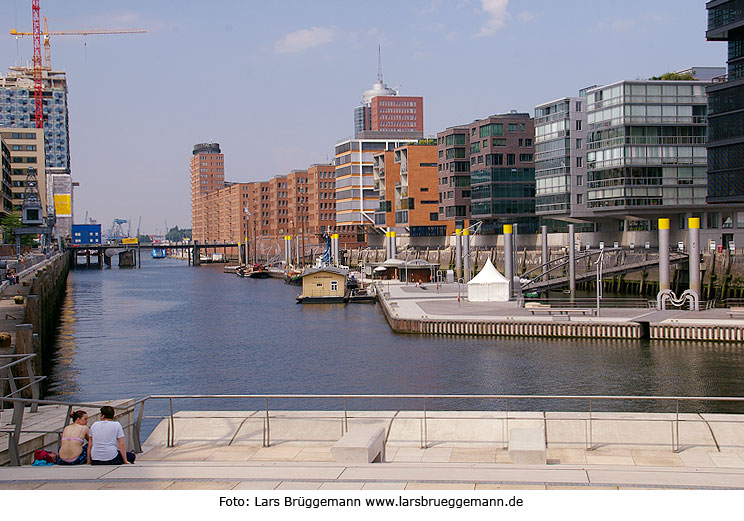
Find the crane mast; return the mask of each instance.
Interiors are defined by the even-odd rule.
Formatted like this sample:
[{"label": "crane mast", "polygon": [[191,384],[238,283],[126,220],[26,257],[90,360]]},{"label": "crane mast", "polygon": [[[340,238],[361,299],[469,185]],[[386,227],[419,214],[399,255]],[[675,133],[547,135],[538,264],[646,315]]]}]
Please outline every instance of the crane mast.
[{"label": "crane mast", "polygon": [[42,70],[41,43],[40,10],[39,0],[32,0],[33,43],[33,65],[35,92],[35,124],[36,128],[43,128]]}]

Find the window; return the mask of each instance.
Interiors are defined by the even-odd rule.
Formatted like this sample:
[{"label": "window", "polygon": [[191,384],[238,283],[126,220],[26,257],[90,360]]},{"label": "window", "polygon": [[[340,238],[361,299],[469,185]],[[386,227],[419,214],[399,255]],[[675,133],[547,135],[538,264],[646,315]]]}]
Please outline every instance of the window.
[{"label": "window", "polygon": [[520,132],[525,132],[525,124],[523,123],[521,124],[520,125]]},{"label": "window", "polygon": [[582,130],[582,122],[581,120],[577,120],[576,123],[576,130]]},{"label": "window", "polygon": [[338,281],[334,281],[336,280],[332,281],[331,282],[331,291],[335,291],[334,292],[338,290]]},{"label": "window", "polygon": [[582,204],[583,202],[583,194],[576,194],[576,203],[578,204]]},{"label": "window", "polygon": [[429,188],[427,187],[421,187],[420,190],[422,192],[428,192],[429,190]]},{"label": "window", "polygon": [[533,154],[520,154],[519,160],[521,161],[519,162],[532,162],[533,160]]},{"label": "window", "polygon": [[476,128],[472,128],[471,131],[471,135],[474,136],[476,135]]},{"label": "window", "polygon": [[508,126],[508,131],[511,132],[517,132],[518,130],[518,124],[511,124],[511,122]]},{"label": "window", "polygon": [[516,161],[515,162],[516,157],[515,154],[507,154],[507,165],[514,165]]},{"label": "window", "polygon": [[525,146],[527,147],[531,147],[532,145],[532,139],[530,138],[525,138]]},{"label": "window", "polygon": [[483,163],[483,156],[481,155],[482,156],[478,156],[477,162],[480,164]]},{"label": "window", "polygon": [[582,186],[583,184],[583,177],[582,175],[578,175],[576,178],[576,182],[577,186]]},{"label": "window", "polygon": [[707,213],[707,228],[710,229],[715,229],[719,228],[719,216],[718,212],[711,212]]},{"label": "window", "polygon": [[507,144],[506,138],[494,138],[492,141],[492,145],[495,146],[506,146]]},{"label": "window", "polygon": [[523,140],[524,142],[523,138],[519,138],[518,146],[521,147],[523,146]]},{"label": "window", "polygon": [[576,167],[582,167],[583,165],[583,157],[577,157],[576,160]]},{"label": "window", "polygon": [[577,112],[581,112],[582,110],[582,103],[581,101],[577,101],[575,105],[576,106],[576,110]]},{"label": "window", "polygon": [[576,138],[576,149],[581,149],[583,144],[581,138]]}]

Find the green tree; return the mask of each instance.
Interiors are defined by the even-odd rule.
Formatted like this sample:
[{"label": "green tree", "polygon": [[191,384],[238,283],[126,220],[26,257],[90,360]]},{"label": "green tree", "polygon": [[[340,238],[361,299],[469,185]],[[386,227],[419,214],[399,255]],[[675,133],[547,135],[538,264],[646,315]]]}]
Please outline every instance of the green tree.
[{"label": "green tree", "polygon": [[[17,212],[5,215],[0,221],[0,226],[2,226],[2,235],[3,243],[8,244],[15,244],[16,240],[14,230],[23,226],[20,214]],[[34,241],[35,235],[23,235],[21,244],[25,246],[32,246],[36,243]]]},{"label": "green tree", "polygon": [[690,73],[681,73],[667,72],[660,76],[656,76],[649,78],[652,80],[675,81],[693,81],[697,79]]}]

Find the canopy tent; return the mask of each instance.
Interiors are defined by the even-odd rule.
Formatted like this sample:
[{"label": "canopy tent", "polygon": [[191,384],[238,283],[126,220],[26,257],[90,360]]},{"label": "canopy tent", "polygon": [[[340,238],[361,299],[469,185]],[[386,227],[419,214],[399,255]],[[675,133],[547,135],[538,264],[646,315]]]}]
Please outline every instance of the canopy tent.
[{"label": "canopy tent", "polygon": [[496,301],[505,302],[509,300],[509,285],[508,281],[494,266],[489,258],[481,270],[472,280],[468,282],[468,300],[472,302]]}]

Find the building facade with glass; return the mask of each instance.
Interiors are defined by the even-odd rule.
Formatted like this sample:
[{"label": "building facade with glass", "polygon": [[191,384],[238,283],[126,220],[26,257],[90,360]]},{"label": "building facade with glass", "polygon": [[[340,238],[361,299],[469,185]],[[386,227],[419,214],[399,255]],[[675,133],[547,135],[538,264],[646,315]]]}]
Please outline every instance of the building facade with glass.
[{"label": "building facade with glass", "polygon": [[708,28],[706,35],[707,41],[728,41],[728,74],[714,79],[714,83],[707,88],[709,108],[708,133],[708,203],[744,203],[744,0],[713,0],[706,4],[708,15]]},{"label": "building facade with glass", "polygon": [[571,220],[576,217],[587,217],[591,215],[586,206],[586,101],[585,97],[567,97],[540,105],[535,108],[535,154],[536,212],[538,216],[547,218]]},{"label": "building facade with glass", "polygon": [[491,116],[483,120],[475,121],[469,125],[470,146],[469,150],[470,172],[471,221],[482,221],[482,232],[486,234],[491,233],[500,233],[504,224],[518,224],[520,233],[536,233],[539,227],[539,220],[535,212],[534,123],[529,114],[513,112]]},{"label": "building facade with glass", "polygon": [[595,219],[617,220],[618,231],[646,231],[654,228],[657,217],[678,217],[679,229],[684,229],[684,217],[704,210],[707,191],[706,166],[706,127],[707,101],[705,88],[710,82],[637,80],[619,82],[587,91],[587,190],[586,194],[587,208],[593,212]]}]

